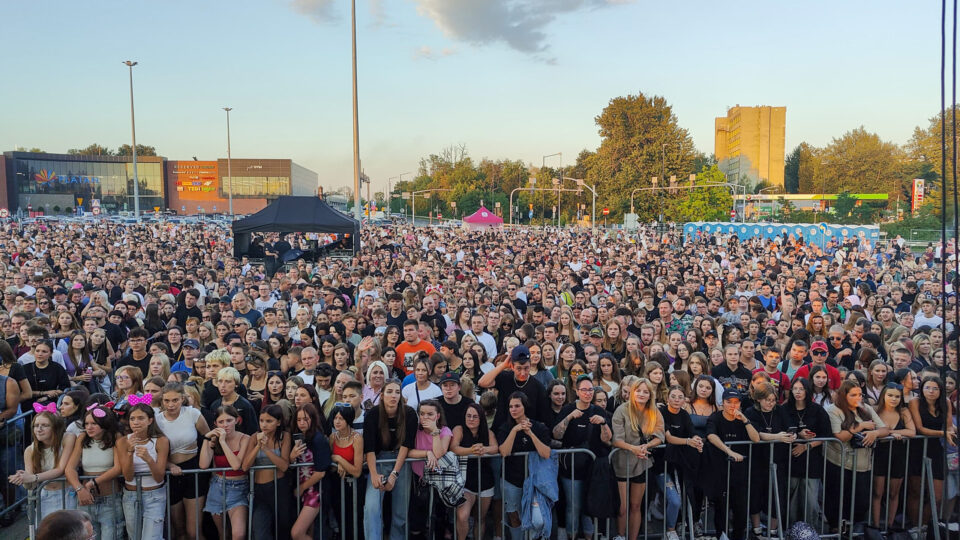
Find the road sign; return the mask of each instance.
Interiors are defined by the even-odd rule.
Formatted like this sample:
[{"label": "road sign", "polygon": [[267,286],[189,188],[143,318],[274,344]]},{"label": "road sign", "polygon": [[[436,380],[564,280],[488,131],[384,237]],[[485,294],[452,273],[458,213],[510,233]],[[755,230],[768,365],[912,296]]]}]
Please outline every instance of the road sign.
[{"label": "road sign", "polygon": [[101,211],[101,208],[98,206],[96,206],[92,208],[92,211],[93,215],[100,215]]},{"label": "road sign", "polygon": [[8,209],[4,208],[0,209],[0,218],[7,218],[9,217],[9,213]]},{"label": "road sign", "polygon": [[604,207],[602,211],[602,215],[607,216],[605,215],[609,215],[610,211],[608,207]]},{"label": "road sign", "polygon": [[528,215],[528,217],[532,219],[534,214],[533,210],[529,210]]},{"label": "road sign", "polygon": [[736,218],[736,212],[735,210],[731,210],[730,214],[730,218],[731,222],[734,222]]},{"label": "road sign", "polygon": [[158,206],[154,206],[154,211],[155,213],[159,213],[160,209],[160,207]]},{"label": "road sign", "polygon": [[84,199],[85,198],[79,197],[77,198],[78,204],[79,205],[81,205],[82,206]]},{"label": "road sign", "polygon": [[98,199],[91,199],[91,206],[94,207],[100,207],[100,200]]},{"label": "road sign", "polygon": [[437,212],[439,213],[437,213],[437,218],[438,220],[443,218],[442,213]]}]

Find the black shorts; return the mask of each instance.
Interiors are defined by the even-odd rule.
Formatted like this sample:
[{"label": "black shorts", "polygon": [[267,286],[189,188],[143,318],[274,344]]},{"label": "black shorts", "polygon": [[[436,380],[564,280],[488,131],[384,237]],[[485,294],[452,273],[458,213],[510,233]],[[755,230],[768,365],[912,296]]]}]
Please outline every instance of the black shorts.
[{"label": "black shorts", "polygon": [[[198,498],[198,492],[201,496],[207,493],[209,487],[210,473],[190,473],[177,476],[169,475],[168,492],[169,504],[174,505],[180,502],[184,499],[194,499]],[[192,470],[199,469],[199,456],[197,455],[178,465],[183,470]]]},{"label": "black shorts", "polygon": [[647,476],[644,472],[644,474],[640,474],[629,478],[625,478],[619,477],[616,478],[618,482],[625,482],[631,484],[645,484],[647,481]]}]

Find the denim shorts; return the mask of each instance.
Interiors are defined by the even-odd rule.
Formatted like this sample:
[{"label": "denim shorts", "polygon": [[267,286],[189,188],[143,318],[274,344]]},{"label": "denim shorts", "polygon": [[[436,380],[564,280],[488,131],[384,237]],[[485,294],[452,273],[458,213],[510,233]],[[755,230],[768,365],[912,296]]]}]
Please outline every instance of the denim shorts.
[{"label": "denim shorts", "polygon": [[247,477],[242,477],[234,479],[225,479],[221,476],[217,474],[213,474],[210,481],[209,489],[204,508],[204,511],[213,514],[222,514],[234,508],[242,506],[248,506],[249,494],[249,481]]}]

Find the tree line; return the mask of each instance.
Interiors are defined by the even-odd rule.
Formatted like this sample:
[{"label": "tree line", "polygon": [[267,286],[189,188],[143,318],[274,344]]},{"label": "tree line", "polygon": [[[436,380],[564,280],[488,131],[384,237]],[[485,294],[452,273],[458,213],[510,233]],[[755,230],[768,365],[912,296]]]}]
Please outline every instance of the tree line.
[{"label": "tree line", "polygon": [[[464,145],[452,146],[421,159],[415,178],[394,185],[391,210],[411,212],[410,199],[402,200],[400,194],[435,188],[429,199],[417,194],[417,215],[437,211],[455,218],[470,214],[483,203],[492,210],[499,201],[502,216],[509,221],[509,195],[515,188],[530,188],[529,178],[534,178],[536,188],[555,188],[554,179],[565,178],[560,186],[577,190],[577,183],[566,178],[578,178],[597,188],[597,215],[603,207],[609,208],[611,222],[619,222],[631,209],[631,193],[634,193],[633,208],[641,221],[656,219],[662,211],[666,219],[682,221],[693,219],[728,219],[732,201],[728,188],[708,186],[727,180],[713,158],[698,151],[665,98],[640,94],[612,98],[595,119],[601,141],[598,149],[581,151],[572,165],[543,167],[510,159],[474,161]],[[912,178],[927,179],[927,201],[938,202],[941,172],[940,125],[939,113],[917,128],[906,145],[898,145],[860,127],[850,130],[821,148],[803,142],[785,157],[785,193],[888,193],[888,208],[893,209],[899,196],[901,207],[909,209]],[[527,224],[532,203],[535,222],[555,222],[558,193],[518,189],[512,199],[516,218]],[[587,189],[580,193],[560,192],[560,221],[567,224],[577,219],[581,203],[590,214],[591,196]],[[875,219],[877,214],[856,208],[843,214],[845,219]],[[634,192],[637,188],[652,188],[652,178],[657,176],[659,189]],[[769,184],[748,186],[748,191],[758,192]],[[689,190],[691,174],[698,189]]]}]

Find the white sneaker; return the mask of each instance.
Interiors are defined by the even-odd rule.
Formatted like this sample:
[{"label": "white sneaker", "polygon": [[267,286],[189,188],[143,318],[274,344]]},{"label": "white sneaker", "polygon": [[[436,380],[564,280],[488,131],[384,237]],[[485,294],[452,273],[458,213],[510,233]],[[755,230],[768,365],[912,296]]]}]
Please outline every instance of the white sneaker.
[{"label": "white sneaker", "polygon": [[729,540],[729,539],[724,531],[720,535],[718,540]]},{"label": "white sneaker", "polygon": [[650,505],[650,514],[654,519],[662,521],[664,517],[662,509],[663,506],[661,496],[660,498],[660,493],[657,493],[654,500],[652,505]]},{"label": "white sneaker", "polygon": [[613,540],[626,540],[624,536],[618,536],[620,535],[613,537]]},{"label": "white sneaker", "polygon": [[667,531],[666,534],[666,540],[679,540],[679,536],[676,531]]}]

